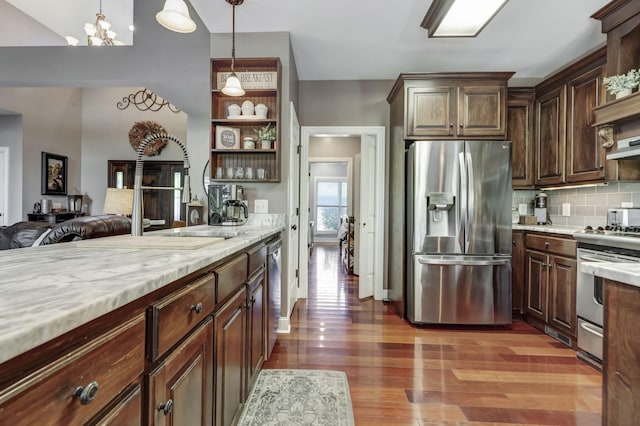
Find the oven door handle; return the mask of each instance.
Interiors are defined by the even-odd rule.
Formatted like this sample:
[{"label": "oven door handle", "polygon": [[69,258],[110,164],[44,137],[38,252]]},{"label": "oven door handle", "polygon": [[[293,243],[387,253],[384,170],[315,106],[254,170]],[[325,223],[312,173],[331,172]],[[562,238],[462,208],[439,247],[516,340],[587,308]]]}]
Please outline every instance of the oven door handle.
[{"label": "oven door handle", "polygon": [[604,337],[602,333],[597,329],[593,326],[588,323],[582,322],[581,321],[580,326],[580,327],[584,329],[584,330],[593,334],[594,334],[600,338]]},{"label": "oven door handle", "polygon": [[580,260],[584,261],[599,262],[612,262],[612,260],[610,259],[604,259],[594,256],[585,255],[581,255],[580,258]]}]

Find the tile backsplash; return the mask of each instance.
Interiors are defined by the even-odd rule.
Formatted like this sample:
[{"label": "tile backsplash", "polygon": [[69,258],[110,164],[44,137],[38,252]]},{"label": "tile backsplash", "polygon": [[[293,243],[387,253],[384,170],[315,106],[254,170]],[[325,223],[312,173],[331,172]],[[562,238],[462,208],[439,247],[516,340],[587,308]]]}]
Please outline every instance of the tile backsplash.
[{"label": "tile backsplash", "polygon": [[[633,203],[633,207],[640,207],[640,182],[616,182],[605,185],[589,186],[568,189],[546,190],[549,217],[554,225],[576,226],[583,227],[588,225],[595,226],[606,226],[606,213],[609,208],[621,207],[622,202]],[[521,203],[533,205],[533,198],[541,190],[513,190],[512,206],[516,207]],[[561,216],[563,203],[570,203],[570,216]]]}]

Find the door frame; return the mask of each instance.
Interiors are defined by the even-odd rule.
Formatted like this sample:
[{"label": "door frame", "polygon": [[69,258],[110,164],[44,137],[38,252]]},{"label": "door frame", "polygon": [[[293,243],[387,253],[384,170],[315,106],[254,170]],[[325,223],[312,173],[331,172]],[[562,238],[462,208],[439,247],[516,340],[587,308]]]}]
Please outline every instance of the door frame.
[{"label": "door frame", "polygon": [[4,210],[0,209],[0,226],[8,226],[9,192],[9,175],[10,177],[9,169],[10,163],[9,161],[10,151],[9,147],[0,147],[0,153],[4,154],[0,158],[3,162],[1,170],[3,170],[3,175],[1,180],[0,180],[3,184],[2,188],[0,188],[0,194],[2,197],[2,203],[0,205]]},{"label": "door frame", "polygon": [[[301,126],[300,204],[300,220],[301,228],[309,229],[309,195],[308,190],[309,180],[308,171],[310,138],[316,136],[343,136],[347,134],[351,136],[369,135],[375,138],[376,150],[375,168],[376,182],[371,183],[375,186],[376,205],[375,212],[376,219],[375,234],[375,249],[372,254],[375,267],[374,288],[374,300],[383,300],[384,270],[384,252],[385,244],[384,239],[385,207],[385,126]],[[300,232],[300,257],[298,298],[307,298],[308,292],[308,264],[309,260],[308,239],[308,232]]]}]

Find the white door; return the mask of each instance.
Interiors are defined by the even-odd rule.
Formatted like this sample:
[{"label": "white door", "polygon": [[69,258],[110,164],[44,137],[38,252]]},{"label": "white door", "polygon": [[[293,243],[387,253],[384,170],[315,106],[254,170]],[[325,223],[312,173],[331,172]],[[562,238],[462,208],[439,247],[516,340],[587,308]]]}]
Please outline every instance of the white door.
[{"label": "white door", "polygon": [[371,135],[363,134],[361,141],[360,189],[360,213],[357,219],[360,234],[359,243],[359,298],[364,298],[374,296],[374,256],[375,238],[376,184],[376,144],[375,137]]},{"label": "white door", "polygon": [[289,180],[288,197],[289,203],[288,214],[289,234],[288,247],[288,277],[289,281],[288,292],[288,315],[292,312],[295,303],[298,297],[298,290],[299,282],[298,277],[299,261],[300,257],[299,236],[302,231],[300,228],[299,213],[299,181],[300,159],[299,147],[300,145],[300,128],[293,102],[290,102],[291,115],[290,132],[291,136],[289,174]]},{"label": "white door", "polygon": [[8,216],[8,183],[9,169],[9,147],[0,147],[0,226],[8,226],[7,218]]}]

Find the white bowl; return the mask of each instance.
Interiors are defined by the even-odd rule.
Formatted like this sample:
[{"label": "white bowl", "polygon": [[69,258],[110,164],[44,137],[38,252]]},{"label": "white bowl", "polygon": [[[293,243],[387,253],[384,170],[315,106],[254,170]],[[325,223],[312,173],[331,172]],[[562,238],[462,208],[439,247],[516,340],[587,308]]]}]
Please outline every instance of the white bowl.
[{"label": "white bowl", "polygon": [[241,114],[241,108],[239,105],[235,104],[232,104],[228,106],[228,115],[231,116],[236,116]]}]

